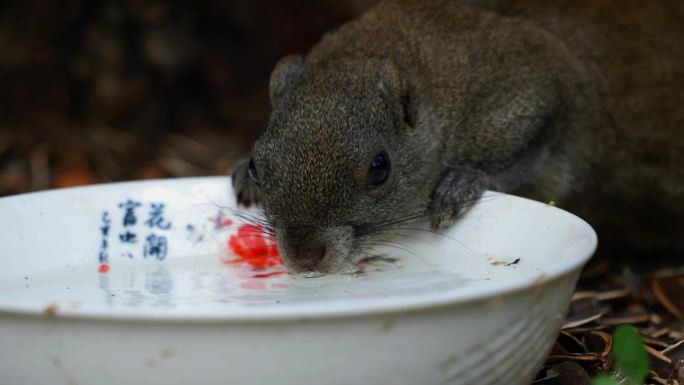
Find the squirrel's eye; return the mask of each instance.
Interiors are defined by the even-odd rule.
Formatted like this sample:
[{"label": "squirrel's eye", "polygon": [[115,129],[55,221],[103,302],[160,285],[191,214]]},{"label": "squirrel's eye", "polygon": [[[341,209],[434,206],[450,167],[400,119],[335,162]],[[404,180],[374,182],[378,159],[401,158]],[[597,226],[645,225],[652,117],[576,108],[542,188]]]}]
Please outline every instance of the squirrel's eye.
[{"label": "squirrel's eye", "polygon": [[254,164],[253,159],[250,159],[248,170],[248,173],[252,180],[258,185],[260,185],[260,182],[256,168]]},{"label": "squirrel's eye", "polygon": [[375,156],[371,162],[368,173],[367,179],[367,183],[369,187],[374,187],[378,186],[382,184],[387,180],[389,173],[390,169],[390,165],[388,157],[382,153]]}]

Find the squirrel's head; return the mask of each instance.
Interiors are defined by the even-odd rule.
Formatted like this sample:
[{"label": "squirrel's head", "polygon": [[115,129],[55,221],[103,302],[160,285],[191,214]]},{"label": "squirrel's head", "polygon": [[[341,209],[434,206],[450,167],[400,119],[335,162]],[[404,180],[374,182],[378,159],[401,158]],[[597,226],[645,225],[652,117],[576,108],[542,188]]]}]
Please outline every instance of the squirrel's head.
[{"label": "squirrel's head", "polygon": [[382,225],[401,215],[423,210],[430,193],[425,182],[431,178],[429,170],[421,168],[419,159],[432,156],[424,151],[432,146],[423,126],[428,118],[414,88],[420,85],[409,83],[394,64],[385,60],[337,60],[334,64],[318,65],[313,72],[308,70],[300,57],[288,56],[280,61],[271,76],[270,91],[273,109],[267,129],[254,146],[251,173],[261,187],[265,214],[273,226],[279,247],[291,271],[316,270],[324,272],[352,271],[357,261],[373,245],[366,242],[377,234]]}]

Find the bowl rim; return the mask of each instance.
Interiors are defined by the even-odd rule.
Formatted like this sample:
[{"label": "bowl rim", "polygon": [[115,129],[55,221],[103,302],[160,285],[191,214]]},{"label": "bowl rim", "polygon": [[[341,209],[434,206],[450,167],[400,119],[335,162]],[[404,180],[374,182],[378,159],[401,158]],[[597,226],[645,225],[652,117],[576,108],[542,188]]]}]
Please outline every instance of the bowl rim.
[{"label": "bowl rim", "polygon": [[[537,207],[546,206],[584,231],[584,238],[573,245],[581,244],[572,255],[563,255],[562,260],[547,265],[542,273],[524,275],[499,282],[489,281],[485,284],[454,288],[442,291],[433,291],[411,295],[405,294],[395,297],[337,298],[330,303],[317,302],[313,308],[310,304],[296,303],[284,303],[260,307],[240,307],[230,306],[225,309],[210,308],[197,312],[190,312],[185,308],[149,309],[127,309],[123,312],[108,308],[80,308],[62,307],[48,317],[44,306],[36,307],[35,303],[25,304],[0,299],[0,315],[33,316],[48,318],[64,318],[107,321],[201,322],[233,322],[237,323],[252,322],[294,321],[318,319],[333,319],[385,315],[422,311],[460,305],[483,300],[490,300],[524,291],[559,280],[580,270],[592,256],[598,244],[597,236],[593,228],[585,221],[574,214],[541,202],[518,196],[488,190],[482,197],[509,197]],[[34,192],[0,198],[0,203],[7,203],[11,200],[42,195],[94,189],[165,183],[213,183],[230,181],[229,177],[203,177],[173,178],[107,183]]]}]

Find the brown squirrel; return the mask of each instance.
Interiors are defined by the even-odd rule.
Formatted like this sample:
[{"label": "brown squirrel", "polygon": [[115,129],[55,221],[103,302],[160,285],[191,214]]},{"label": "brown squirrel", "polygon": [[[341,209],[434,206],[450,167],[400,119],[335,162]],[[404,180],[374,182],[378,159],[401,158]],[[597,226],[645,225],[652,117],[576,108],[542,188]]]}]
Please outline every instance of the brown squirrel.
[{"label": "brown squirrel", "polygon": [[448,226],[488,188],[544,201],[552,200],[594,224],[604,249],[651,247],[682,249],[684,216],[684,1],[592,0],[558,1],[538,0],[503,1],[483,6],[468,5],[451,0],[383,1],[361,16],[322,38],[306,57],[287,56],[276,65],[269,82],[272,111],[267,129],[254,145],[252,158],[239,162],[231,173],[239,204],[261,203],[275,233],[281,251],[291,270],[352,271],[364,245],[406,222],[427,219],[435,230]]}]

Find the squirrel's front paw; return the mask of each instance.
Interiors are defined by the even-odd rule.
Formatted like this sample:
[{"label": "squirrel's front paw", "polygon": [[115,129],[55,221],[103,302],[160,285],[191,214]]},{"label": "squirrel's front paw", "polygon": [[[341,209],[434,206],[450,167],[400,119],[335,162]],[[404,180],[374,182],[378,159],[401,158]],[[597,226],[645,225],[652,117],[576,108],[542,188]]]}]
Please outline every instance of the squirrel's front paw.
[{"label": "squirrel's front paw", "polygon": [[443,229],[451,225],[457,218],[468,210],[479,198],[487,187],[487,177],[483,172],[476,170],[461,168],[449,168],[443,175],[434,192],[430,206],[431,227],[435,230]]},{"label": "squirrel's front paw", "polygon": [[250,158],[239,160],[230,172],[235,195],[238,205],[247,207],[260,204],[261,200],[261,191],[259,187],[251,178],[249,174],[249,170]]}]

